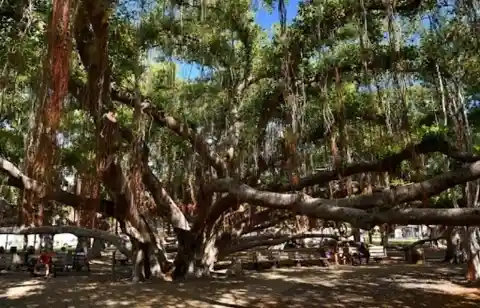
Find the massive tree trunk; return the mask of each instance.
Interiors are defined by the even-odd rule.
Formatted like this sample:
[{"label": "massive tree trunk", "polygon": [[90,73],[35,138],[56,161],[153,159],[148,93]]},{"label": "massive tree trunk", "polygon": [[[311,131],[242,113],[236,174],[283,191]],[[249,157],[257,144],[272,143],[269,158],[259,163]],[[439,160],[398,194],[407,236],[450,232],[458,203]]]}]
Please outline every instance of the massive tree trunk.
[{"label": "massive tree trunk", "polygon": [[[271,215],[271,211],[262,211],[251,216],[249,209],[245,209],[231,213],[228,219],[220,216],[215,219],[201,219],[205,216],[198,216],[191,229],[187,231],[176,228],[176,232],[179,239],[179,247],[175,263],[175,268],[174,279],[196,276],[194,277],[208,276],[222,253],[243,234],[253,231],[254,227],[259,225],[269,218],[275,221],[275,217]],[[216,202],[227,202],[231,199],[227,195]],[[229,223],[225,222],[229,219]]]},{"label": "massive tree trunk", "polygon": [[[151,273],[149,260],[151,253],[156,252],[159,250],[164,251],[162,247],[158,248],[158,242],[151,228],[146,220],[133,201],[130,188],[119,165],[112,163],[109,168],[104,174],[103,181],[107,189],[119,206],[119,210],[123,212],[124,221],[122,231],[130,237],[134,249],[135,263],[137,267],[145,267],[145,271],[138,268],[134,270],[134,281],[142,280],[149,277]],[[159,256],[164,256],[160,262],[162,264],[166,262],[166,255],[162,252]]]},{"label": "massive tree trunk", "polygon": [[445,231],[446,243],[446,248],[444,262],[451,263],[455,260],[456,255],[458,255],[457,246],[454,240],[454,227],[449,226]]},{"label": "massive tree trunk", "polygon": [[202,242],[198,243],[199,237],[192,233],[192,232],[179,229],[176,229],[175,232],[177,236],[178,243],[177,254],[174,263],[175,269],[171,277],[176,280],[184,279],[189,277],[193,277],[197,274],[196,271],[197,270],[196,263],[196,255],[199,250],[199,245],[201,248]]}]

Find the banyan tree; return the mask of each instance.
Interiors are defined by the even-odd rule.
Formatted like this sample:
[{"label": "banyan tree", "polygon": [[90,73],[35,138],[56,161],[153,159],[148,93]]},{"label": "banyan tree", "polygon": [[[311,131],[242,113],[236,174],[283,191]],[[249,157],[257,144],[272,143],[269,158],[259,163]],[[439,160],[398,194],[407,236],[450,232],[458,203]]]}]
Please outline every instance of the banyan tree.
[{"label": "banyan tree", "polygon": [[[480,76],[478,3],[474,1],[360,0],[299,1],[297,15],[289,22],[285,1],[212,0],[190,1],[7,0],[1,3],[0,162],[3,178],[1,191],[10,204],[17,204],[17,224],[26,230],[53,232],[55,228],[112,242],[135,260],[134,279],[173,271],[173,278],[208,274],[220,256],[266,243],[263,237],[241,237],[285,224],[302,233],[315,226],[346,223],[354,230],[409,224],[440,225],[451,231],[454,226],[462,227],[469,258],[469,279],[480,278],[479,230],[480,220],[479,198],[480,156],[476,156],[478,135],[478,82]],[[174,264],[168,262],[156,225],[157,219],[173,231],[179,243]],[[255,23],[255,12],[261,5],[277,10],[280,23],[269,32]],[[73,208],[81,214],[77,226],[51,227],[57,211],[64,208]],[[107,232],[112,217],[134,243],[130,252],[116,235]],[[187,64],[192,70],[191,76],[178,71]],[[292,237],[275,235],[283,241]]]}]

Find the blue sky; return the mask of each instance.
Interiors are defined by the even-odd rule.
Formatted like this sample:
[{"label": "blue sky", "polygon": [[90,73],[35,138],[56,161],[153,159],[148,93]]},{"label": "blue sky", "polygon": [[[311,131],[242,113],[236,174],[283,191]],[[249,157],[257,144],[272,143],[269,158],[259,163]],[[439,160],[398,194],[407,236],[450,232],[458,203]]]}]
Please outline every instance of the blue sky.
[{"label": "blue sky", "polygon": [[[257,9],[256,14],[256,22],[267,32],[272,29],[274,24],[279,22],[279,13],[276,7],[270,12],[260,5],[256,5],[262,1],[260,0],[252,0],[252,1]],[[177,62],[178,66],[176,74],[177,78],[186,79],[196,79],[201,73],[201,65],[189,64]],[[287,10],[287,23],[290,23],[294,19],[297,14],[299,4],[302,0],[286,0]],[[421,19],[421,23],[424,28],[430,28],[429,18],[425,16]],[[411,44],[418,44],[419,40],[419,34],[415,34],[411,39]],[[444,7],[441,11],[448,16],[448,13]]]},{"label": "blue sky", "polygon": [[[271,12],[259,5],[258,10],[256,14],[256,21],[263,29],[267,31],[271,29],[274,24],[279,22],[279,15],[277,7]],[[197,65],[178,63],[179,65],[177,72],[177,77],[184,79],[193,79],[199,76],[201,72],[201,67]],[[300,0],[287,0],[287,22],[290,23],[297,14],[297,10]]]},{"label": "blue sky", "polygon": [[[279,14],[277,9],[274,9],[271,13],[259,6],[256,16],[256,21],[260,26],[266,30],[270,29],[273,24],[279,22]],[[287,4],[287,22],[291,22],[294,17],[295,17],[297,13],[297,9],[300,2],[300,0],[290,0]]]}]

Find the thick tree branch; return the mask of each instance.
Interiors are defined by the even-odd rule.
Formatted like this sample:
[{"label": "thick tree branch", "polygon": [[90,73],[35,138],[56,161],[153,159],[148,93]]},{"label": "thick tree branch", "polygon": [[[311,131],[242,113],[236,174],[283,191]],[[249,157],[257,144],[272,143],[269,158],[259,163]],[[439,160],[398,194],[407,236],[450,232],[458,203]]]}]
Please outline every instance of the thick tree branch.
[{"label": "thick tree branch", "polygon": [[419,245],[422,245],[428,242],[436,241],[444,239],[446,239],[446,236],[438,236],[440,237],[422,239],[415,242],[407,246],[402,248],[402,250],[407,251],[412,249]]},{"label": "thick tree branch", "polygon": [[[104,215],[121,219],[115,211],[115,205],[112,201],[106,200],[100,200],[100,202],[95,199],[85,198],[65,191],[58,188],[53,190],[45,190],[44,184],[38,182],[28,177],[17,167],[9,161],[0,157],[0,171],[7,174],[9,178],[7,184],[10,186],[16,187],[21,189],[32,190],[41,196],[41,198],[48,200],[53,200],[66,205],[71,206],[77,209],[86,204],[92,204],[92,205],[100,203],[100,207],[97,211]],[[47,195],[45,195],[45,191],[49,191]]]},{"label": "thick tree branch", "polygon": [[[143,166],[144,164],[143,179],[145,185],[150,192],[162,215],[171,222],[174,228],[178,228],[184,230],[189,230],[190,227],[185,217],[173,200],[169,195],[151,169],[148,165],[148,159],[149,151],[148,147],[145,143],[143,146]],[[84,93],[84,87],[78,80],[77,82],[72,78],[69,86],[71,94],[79,101]],[[133,138],[133,134],[131,130],[123,127],[119,127],[122,137],[128,142],[132,142]],[[134,107],[135,102],[134,98],[132,97],[130,102]]]},{"label": "thick tree branch", "polygon": [[223,258],[228,255],[236,252],[243,251],[257,247],[264,246],[269,246],[278,245],[284,243],[288,241],[309,238],[328,238],[338,240],[339,238],[334,235],[323,234],[305,233],[300,234],[292,235],[277,234],[268,236],[261,235],[263,236],[255,237],[257,236],[242,239],[237,243],[233,246],[229,247],[224,250],[220,251],[220,258]]},{"label": "thick tree branch", "polygon": [[[162,206],[158,206],[162,215],[171,223],[174,228],[190,231],[190,226],[188,221],[183,213],[178,206],[165,189],[162,184],[154,174],[152,170],[148,165],[149,150],[148,146],[144,142],[142,155],[143,171],[142,178],[145,185],[149,191],[156,204]],[[121,133],[124,139],[129,142],[133,142],[133,136],[131,131],[125,128],[121,128]]]},{"label": "thick tree branch", "polygon": [[78,237],[95,238],[101,239],[106,241],[114,245],[120,252],[124,254],[129,258],[131,258],[132,253],[130,249],[127,248],[126,242],[122,237],[118,236],[106,231],[95,229],[90,229],[72,226],[44,226],[40,227],[27,227],[23,228],[19,227],[6,227],[0,228],[0,234],[15,234],[19,235],[38,234],[56,234],[69,233],[74,235]]},{"label": "thick tree branch", "polygon": [[410,224],[476,225],[480,223],[480,209],[396,209],[384,212],[371,213],[360,209],[382,208],[430,197],[456,185],[480,178],[480,160],[467,167],[439,175],[423,182],[402,186],[371,195],[334,200],[315,198],[299,193],[286,194],[257,190],[247,185],[238,183],[230,179],[215,180],[212,186],[218,192],[227,192],[241,202],[245,202],[271,208],[284,209],[314,217],[323,219],[348,222],[367,229],[381,223]]}]

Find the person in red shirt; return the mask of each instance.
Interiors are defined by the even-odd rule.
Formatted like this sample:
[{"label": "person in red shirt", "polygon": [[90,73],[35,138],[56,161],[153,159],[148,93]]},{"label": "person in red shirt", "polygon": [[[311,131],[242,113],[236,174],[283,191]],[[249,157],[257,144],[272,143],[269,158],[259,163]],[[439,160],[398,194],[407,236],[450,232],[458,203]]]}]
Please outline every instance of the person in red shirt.
[{"label": "person in red shirt", "polygon": [[49,276],[52,269],[53,261],[53,254],[46,251],[42,251],[42,252],[38,260],[37,266],[38,265],[43,264],[45,267],[45,276],[47,277]]}]

